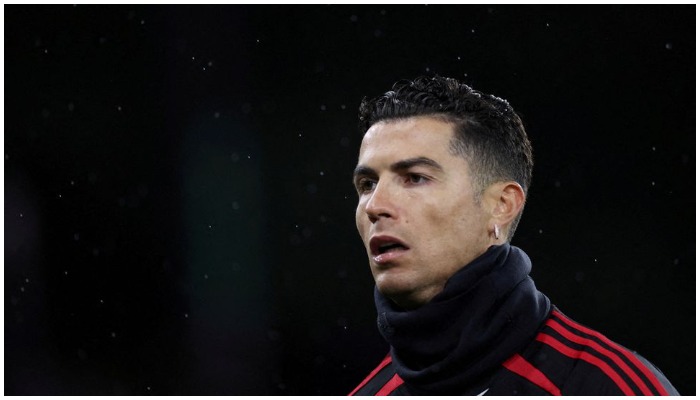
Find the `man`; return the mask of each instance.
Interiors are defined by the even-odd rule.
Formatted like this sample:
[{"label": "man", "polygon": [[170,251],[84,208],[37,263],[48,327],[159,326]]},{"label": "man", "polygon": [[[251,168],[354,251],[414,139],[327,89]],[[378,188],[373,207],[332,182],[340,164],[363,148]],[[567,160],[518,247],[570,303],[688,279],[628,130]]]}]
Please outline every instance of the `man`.
[{"label": "man", "polygon": [[505,100],[481,93],[452,79],[436,77],[397,82],[391,91],[373,100],[364,99],[360,107],[361,130],[365,132],[353,181],[359,197],[355,222],[368,254],[370,267],[376,284],[375,293],[379,331],[390,345],[390,353],[350,395],[655,395],[678,394],[663,374],[644,358],[564,316],[536,287],[529,275],[531,263],[525,252],[509,244],[523,210],[533,167],[532,150],[521,121]]}]

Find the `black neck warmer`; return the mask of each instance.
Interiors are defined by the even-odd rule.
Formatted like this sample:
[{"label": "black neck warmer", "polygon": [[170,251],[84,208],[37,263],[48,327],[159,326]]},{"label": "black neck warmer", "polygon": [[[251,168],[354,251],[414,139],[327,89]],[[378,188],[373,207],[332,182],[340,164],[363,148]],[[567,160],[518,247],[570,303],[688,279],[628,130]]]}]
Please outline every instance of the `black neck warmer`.
[{"label": "black neck warmer", "polygon": [[381,334],[391,346],[392,358],[398,374],[413,392],[425,394],[459,394],[482,379],[515,353],[522,349],[533,340],[535,333],[550,312],[550,303],[547,297],[538,291],[529,275],[531,263],[525,252],[516,247],[505,244],[498,246],[493,246],[450,278],[443,291],[426,304],[415,310],[403,310],[375,289],[375,301],[378,312],[378,326]]}]

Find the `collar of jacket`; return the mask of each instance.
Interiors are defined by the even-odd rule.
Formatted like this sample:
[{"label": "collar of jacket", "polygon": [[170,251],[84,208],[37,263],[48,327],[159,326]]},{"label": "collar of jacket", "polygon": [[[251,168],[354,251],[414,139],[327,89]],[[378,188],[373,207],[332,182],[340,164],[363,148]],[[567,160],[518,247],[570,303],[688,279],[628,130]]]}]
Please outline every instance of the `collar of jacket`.
[{"label": "collar of jacket", "polygon": [[375,301],[378,313],[378,328],[391,347],[392,358],[398,374],[413,391],[425,394],[460,394],[484,378],[505,361],[532,341],[538,329],[550,312],[550,303],[547,297],[538,291],[530,277],[531,263],[527,255],[517,247],[505,245],[492,246],[483,254],[464,267],[449,279],[443,291],[426,304],[415,310],[403,310],[375,289]]}]

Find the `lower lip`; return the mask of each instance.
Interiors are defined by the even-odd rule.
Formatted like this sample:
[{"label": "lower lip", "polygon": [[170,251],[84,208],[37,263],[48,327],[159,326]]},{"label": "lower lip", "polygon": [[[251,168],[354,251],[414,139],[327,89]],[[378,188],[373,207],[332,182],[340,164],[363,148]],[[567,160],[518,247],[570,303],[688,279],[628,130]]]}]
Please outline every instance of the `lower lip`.
[{"label": "lower lip", "polygon": [[395,261],[406,253],[409,249],[401,249],[399,250],[395,250],[375,256],[373,258],[374,262],[380,265],[385,265],[391,263]]}]

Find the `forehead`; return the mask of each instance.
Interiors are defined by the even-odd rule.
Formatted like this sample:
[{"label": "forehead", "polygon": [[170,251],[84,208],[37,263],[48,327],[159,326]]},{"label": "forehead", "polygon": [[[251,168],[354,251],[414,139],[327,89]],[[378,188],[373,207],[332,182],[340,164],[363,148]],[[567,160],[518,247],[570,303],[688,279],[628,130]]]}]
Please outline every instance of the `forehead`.
[{"label": "forehead", "polygon": [[450,151],[450,143],[454,136],[454,125],[438,118],[421,116],[402,119],[381,121],[371,126],[364,136],[360,149],[359,162],[361,164],[385,158],[394,159],[400,159],[416,157],[428,157],[437,160],[456,157]]}]

